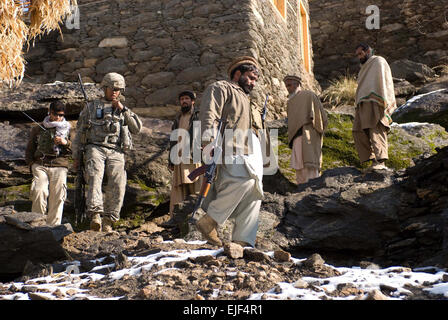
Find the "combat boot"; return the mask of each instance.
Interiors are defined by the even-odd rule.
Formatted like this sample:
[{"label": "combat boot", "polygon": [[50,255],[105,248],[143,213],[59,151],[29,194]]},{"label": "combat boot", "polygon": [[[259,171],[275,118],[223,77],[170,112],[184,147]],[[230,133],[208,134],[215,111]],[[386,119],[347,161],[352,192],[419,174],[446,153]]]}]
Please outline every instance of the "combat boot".
[{"label": "combat boot", "polygon": [[222,243],[218,236],[217,228],[217,224],[216,221],[209,216],[208,215],[204,215],[196,224],[197,229],[201,232],[202,236],[211,244],[217,246],[222,246]]},{"label": "combat boot", "polygon": [[98,213],[94,213],[90,216],[92,217],[91,219],[90,226],[90,230],[97,231],[101,231],[101,224],[102,226],[101,215]]},{"label": "combat boot", "polygon": [[112,232],[113,230],[113,221],[108,217],[103,217],[102,222],[102,231],[107,233],[108,232]]}]

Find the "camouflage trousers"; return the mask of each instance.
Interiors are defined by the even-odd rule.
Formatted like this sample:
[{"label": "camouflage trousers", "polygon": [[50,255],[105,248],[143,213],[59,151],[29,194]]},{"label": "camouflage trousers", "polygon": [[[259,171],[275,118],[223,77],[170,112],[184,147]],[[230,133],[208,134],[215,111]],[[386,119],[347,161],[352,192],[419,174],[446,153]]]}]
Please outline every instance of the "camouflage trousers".
[{"label": "camouflage trousers", "polygon": [[[123,204],[126,186],[127,174],[126,176],[124,154],[115,150],[94,145],[87,145],[85,156],[85,173],[88,186],[86,201],[86,210],[91,215],[98,213],[103,217],[107,217],[114,221],[118,221],[120,217],[120,211]],[[106,175],[107,183],[104,188],[104,200],[102,185],[104,175]]]},{"label": "camouflage trousers", "polygon": [[64,167],[49,167],[36,164],[33,164],[31,168],[33,176],[30,192],[30,198],[32,201],[32,212],[41,213],[39,214],[47,215],[47,225],[60,225],[62,219],[64,203],[67,196],[67,187],[66,185],[68,169]]}]

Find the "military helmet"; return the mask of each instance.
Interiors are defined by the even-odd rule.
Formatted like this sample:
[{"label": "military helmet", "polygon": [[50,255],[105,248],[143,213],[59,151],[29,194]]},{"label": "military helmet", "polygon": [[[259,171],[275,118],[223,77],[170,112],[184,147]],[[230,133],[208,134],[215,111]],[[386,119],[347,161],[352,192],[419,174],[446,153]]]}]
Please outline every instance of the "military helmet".
[{"label": "military helmet", "polygon": [[109,73],[107,73],[104,77],[101,83],[101,87],[118,88],[124,90],[125,88],[125,80],[123,76],[117,73],[113,72]]}]

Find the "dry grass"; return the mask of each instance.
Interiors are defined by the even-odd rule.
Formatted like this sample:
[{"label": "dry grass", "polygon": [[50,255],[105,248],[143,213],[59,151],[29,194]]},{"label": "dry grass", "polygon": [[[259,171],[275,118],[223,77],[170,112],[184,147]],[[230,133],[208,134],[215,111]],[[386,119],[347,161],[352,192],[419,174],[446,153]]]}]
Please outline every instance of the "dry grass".
[{"label": "dry grass", "polygon": [[436,73],[441,75],[442,76],[447,76],[448,74],[448,65],[444,64],[445,65],[440,65],[433,67],[433,69]]},{"label": "dry grass", "polygon": [[61,32],[59,24],[65,17],[71,13],[71,4],[76,5],[76,0],[32,0],[29,7],[30,21],[29,40],[32,40],[44,34],[54,30],[58,30]]},{"label": "dry grass", "polygon": [[28,32],[28,28],[21,18],[22,14],[21,8],[13,1],[9,0],[0,0],[0,72],[0,79],[10,85],[17,80],[20,82],[24,74],[24,61],[22,48],[24,47]]},{"label": "dry grass", "polygon": [[345,74],[347,75],[340,76],[335,80],[330,81],[330,85],[327,89],[323,91],[322,96],[324,101],[328,103],[334,108],[341,105],[354,105],[356,96],[357,82],[354,76],[352,76]]},{"label": "dry grass", "polygon": [[[33,0],[29,1],[11,0],[0,0],[0,84],[6,83],[10,86],[20,84],[24,75],[26,61],[24,59],[24,46],[38,37],[53,30],[60,30],[59,24],[67,15],[71,13],[71,5],[77,5],[76,0]],[[25,22],[26,15],[30,15],[30,25],[28,26]]]}]

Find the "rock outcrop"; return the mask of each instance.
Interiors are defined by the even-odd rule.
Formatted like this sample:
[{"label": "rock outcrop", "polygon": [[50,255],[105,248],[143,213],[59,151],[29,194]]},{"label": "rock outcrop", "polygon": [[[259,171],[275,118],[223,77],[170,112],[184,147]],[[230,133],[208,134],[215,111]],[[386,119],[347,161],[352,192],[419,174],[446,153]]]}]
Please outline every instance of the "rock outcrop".
[{"label": "rock outcrop", "polygon": [[[0,119],[29,119],[21,112],[26,112],[27,115],[32,117],[36,121],[41,122],[47,114],[50,103],[56,100],[61,100],[66,106],[66,115],[69,117],[74,116],[77,118],[84,105],[85,101],[79,83],[73,82],[61,82],[57,81],[53,83],[41,84],[35,84],[27,82],[23,82],[20,86],[16,88],[0,87]],[[91,83],[85,83],[84,85],[88,99],[97,99],[103,96],[103,92]]]},{"label": "rock outcrop", "polygon": [[429,122],[438,124],[448,129],[448,89],[443,88],[430,92],[418,95],[409,100],[395,111],[392,116],[393,120],[399,123],[412,122]]},{"label": "rock outcrop", "polygon": [[44,263],[50,263],[69,258],[61,245],[63,238],[73,232],[71,225],[67,224],[56,226],[47,226],[45,222],[45,216],[30,212],[16,212],[11,208],[2,208],[0,215],[0,277],[17,276],[22,274],[28,262],[35,264]]},{"label": "rock outcrop", "polygon": [[446,245],[448,237],[447,222],[448,191],[446,184],[448,173],[448,148],[444,148],[437,154],[418,163],[413,167],[401,172],[386,171],[382,172],[364,173],[351,167],[328,170],[319,178],[312,180],[307,184],[300,187],[299,191],[283,198],[285,210],[281,223],[277,229],[278,235],[272,238],[289,251],[293,253],[315,251],[320,253],[348,259],[369,259],[386,264],[398,263],[415,265],[422,264],[436,256],[440,258],[436,263],[446,266],[448,262],[446,258],[448,254]]}]

